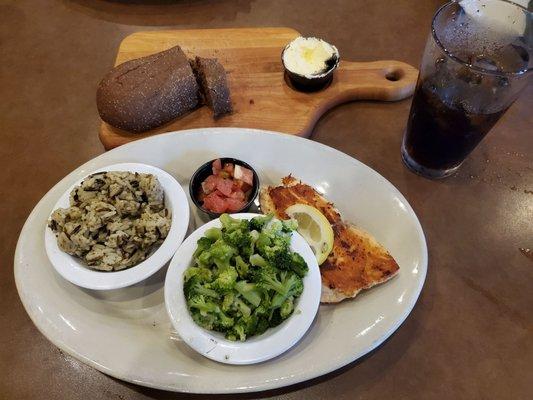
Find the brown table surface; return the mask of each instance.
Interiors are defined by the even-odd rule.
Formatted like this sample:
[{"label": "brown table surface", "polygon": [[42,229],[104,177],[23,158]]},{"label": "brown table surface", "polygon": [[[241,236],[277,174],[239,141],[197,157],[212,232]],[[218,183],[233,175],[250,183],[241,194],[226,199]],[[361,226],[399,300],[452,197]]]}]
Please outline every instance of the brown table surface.
[{"label": "brown table surface", "polygon": [[[25,312],[15,289],[12,266],[18,234],[31,209],[56,182],[82,163],[104,152],[96,134],[100,122],[95,105],[95,90],[100,78],[112,66],[119,42],[131,32],[154,29],[259,26],[290,26],[304,33],[320,36],[337,45],[346,60],[396,59],[417,65],[422,53],[431,18],[441,0],[354,1],[208,0],[159,1],[47,0],[5,0],[0,3],[0,91],[0,171],[1,204],[0,245],[0,399],[133,399],[200,398],[207,397],[168,393],[127,384],[111,378],[62,353],[38,332]],[[518,250],[533,247],[533,86],[532,84],[471,156],[456,176],[443,181],[427,181],[405,170],[398,151],[411,100],[390,104],[366,102],[351,103],[332,110],[317,125],[313,139],[343,151],[369,165],[391,181],[406,196],[421,220],[428,242],[430,263],[426,283],[417,305],[399,330],[374,352],[355,363],[325,377],[280,390],[227,398],[273,397],[283,399],[527,399],[533,380],[533,262]]]}]

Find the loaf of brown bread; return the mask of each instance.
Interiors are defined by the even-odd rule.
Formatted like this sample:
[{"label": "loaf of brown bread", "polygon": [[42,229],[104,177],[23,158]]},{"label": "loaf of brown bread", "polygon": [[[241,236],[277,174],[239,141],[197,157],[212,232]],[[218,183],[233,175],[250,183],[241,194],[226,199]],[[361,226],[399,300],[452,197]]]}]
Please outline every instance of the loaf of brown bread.
[{"label": "loaf of brown bread", "polygon": [[226,73],[223,67],[217,59],[196,57],[191,63],[193,69],[201,88],[201,93],[204,101],[213,111],[214,118],[218,118],[221,116],[232,112],[232,105],[230,95],[230,91],[227,80]]},{"label": "loaf of brown bread", "polygon": [[111,70],[100,83],[97,92],[97,107],[101,117],[104,121],[115,127],[134,132],[141,132],[155,128],[195,108],[199,102],[199,86],[186,56],[178,45],[165,51],[148,56],[132,60],[119,65]]}]

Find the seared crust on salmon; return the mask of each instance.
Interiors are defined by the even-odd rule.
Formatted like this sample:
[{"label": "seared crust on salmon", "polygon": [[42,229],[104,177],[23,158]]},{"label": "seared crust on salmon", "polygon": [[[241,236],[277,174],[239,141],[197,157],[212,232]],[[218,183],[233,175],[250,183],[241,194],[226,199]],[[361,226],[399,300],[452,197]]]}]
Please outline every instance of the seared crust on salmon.
[{"label": "seared crust on salmon", "polygon": [[306,204],[317,208],[328,220],[333,225],[342,221],[339,211],[335,209],[333,204],[329,202],[310,186],[305,184],[290,175],[282,179],[282,186],[272,187],[263,187],[260,192],[260,203],[262,212],[266,214],[273,214],[280,219],[289,219],[285,211],[288,207],[297,204]]},{"label": "seared crust on salmon", "polygon": [[399,266],[385,248],[381,245],[369,234],[348,223],[342,221],[339,211],[313,188],[292,177],[293,176],[283,178],[281,186],[273,187],[262,187],[260,194],[260,200],[261,210],[265,213],[271,213],[281,219],[288,219],[285,209],[294,204],[306,204],[314,207],[321,211],[331,224],[334,232],[334,244],[333,249],[327,259],[321,266],[322,288],[321,301],[327,303],[339,302],[344,299],[354,297],[362,290],[384,282],[388,280],[398,273]]}]

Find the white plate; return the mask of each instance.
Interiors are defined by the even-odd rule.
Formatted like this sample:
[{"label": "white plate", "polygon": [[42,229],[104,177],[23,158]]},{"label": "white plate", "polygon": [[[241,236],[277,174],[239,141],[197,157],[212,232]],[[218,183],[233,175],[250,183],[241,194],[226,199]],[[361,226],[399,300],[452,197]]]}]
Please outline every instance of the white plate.
[{"label": "white plate", "polygon": [[[15,278],[20,297],[31,319],[45,336],[64,351],[105,373],[130,382],[173,391],[215,393],[258,391],[289,385],[322,375],[348,364],[377,347],[398,328],[413,308],[423,286],[427,268],[427,248],[419,221],[407,201],[395,187],[373,170],[343,153],[310,140],[262,131],[231,128],[222,128],[193,130],[159,135],[122,146],[90,161],[70,174],[47,193],[31,213],[21,232],[15,256]],[[185,343],[171,339],[171,325],[164,306],[163,291],[164,269],[142,283],[124,289],[97,292],[80,288],[61,278],[49,262],[45,252],[42,232],[51,209],[64,191],[88,172],[109,164],[123,162],[140,162],[160,167],[173,175],[184,186],[199,164],[219,156],[231,156],[248,162],[256,169],[263,184],[278,183],[281,177],[290,173],[312,185],[334,202],[345,218],[371,233],[391,252],[401,267],[398,277],[338,305],[321,306],[312,327],[298,345],[275,359],[251,366],[229,366],[209,360],[190,349]],[[190,223],[197,226],[202,223],[194,210]]]},{"label": "white plate", "polygon": [[[300,254],[308,264],[309,272],[304,278],[304,290],[295,307],[295,311],[292,316],[274,329],[269,329],[262,335],[248,339],[244,342],[226,340],[222,334],[206,330],[197,325],[190,316],[183,291],[183,272],[192,264],[192,256],[197,247],[197,242],[204,234],[206,230],[212,227],[221,227],[220,219],[215,219],[199,228],[186,239],[173,258],[167,273],[165,283],[165,302],[168,314],[174,327],[184,342],[201,354],[208,358],[222,363],[239,365],[259,363],[275,357],[285,352],[300,340],[307,331],[312,323],[319,306],[321,291],[321,280],[319,268],[314,254],[310,247],[300,234],[294,232],[292,237],[291,246],[292,250]],[[232,214],[232,218],[249,219],[260,214],[246,213]]]},{"label": "white plate", "polygon": [[90,172],[67,189],[54,206],[50,213],[57,208],[68,208],[70,193],[88,175],[102,171],[125,171],[154,174],[163,188],[165,196],[165,205],[171,213],[171,227],[167,236],[162,244],[144,261],[133,267],[120,271],[108,272],[98,271],[87,267],[81,260],[66,253],[59,249],[55,235],[49,227],[45,227],[45,248],[50,261],[58,273],[70,282],[87,289],[104,290],[123,288],[137,283],[154,274],[170,260],[183,240],[187,231],[189,222],[189,204],[184,190],[172,176],[159,168],[139,163],[122,163],[106,166]]}]

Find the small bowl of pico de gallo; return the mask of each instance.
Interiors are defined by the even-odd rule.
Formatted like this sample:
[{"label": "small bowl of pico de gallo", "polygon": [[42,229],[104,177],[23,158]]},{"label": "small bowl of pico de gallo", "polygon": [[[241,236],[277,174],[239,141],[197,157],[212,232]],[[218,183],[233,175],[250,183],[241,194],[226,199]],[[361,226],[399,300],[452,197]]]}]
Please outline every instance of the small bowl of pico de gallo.
[{"label": "small bowl of pico de gallo", "polygon": [[258,194],[259,188],[259,181],[257,173],[250,165],[243,161],[233,158],[225,157],[216,159],[206,162],[192,175],[189,185],[190,196],[194,204],[211,218],[217,218],[224,213],[238,213],[248,211]]}]

